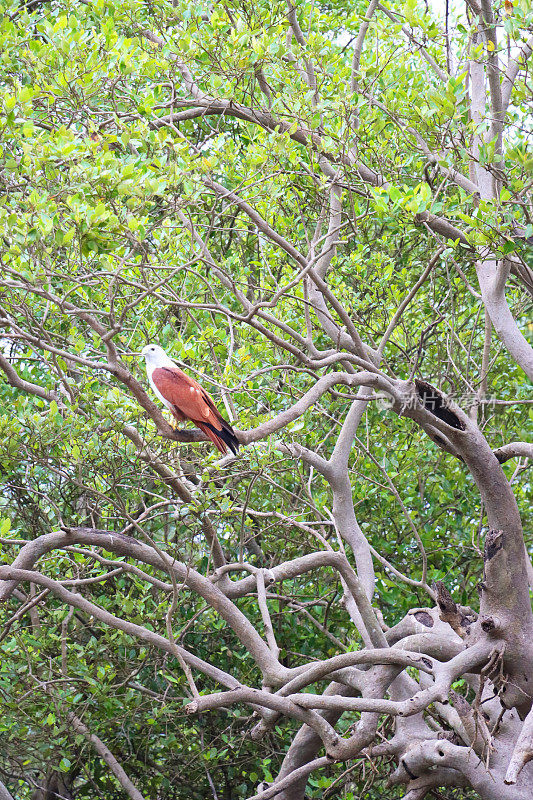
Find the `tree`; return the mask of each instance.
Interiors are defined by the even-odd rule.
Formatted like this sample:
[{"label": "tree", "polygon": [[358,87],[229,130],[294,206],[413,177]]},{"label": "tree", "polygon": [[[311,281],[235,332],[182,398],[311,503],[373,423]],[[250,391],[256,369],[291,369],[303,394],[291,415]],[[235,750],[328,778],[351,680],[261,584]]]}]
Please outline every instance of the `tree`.
[{"label": "tree", "polygon": [[[533,620],[529,590],[533,575],[521,521],[531,508],[532,371],[531,155],[528,138],[533,12],[526,1],[469,0],[452,12],[410,0],[398,10],[393,3],[174,2],[2,2],[2,271],[0,282],[1,597],[5,604],[0,688],[4,701],[0,796],[22,798],[244,798],[439,797],[438,787],[483,800],[523,800],[533,793]],[[156,340],[215,395],[244,445],[238,456],[221,459],[198,429],[172,428],[149,390],[138,351]]]}]

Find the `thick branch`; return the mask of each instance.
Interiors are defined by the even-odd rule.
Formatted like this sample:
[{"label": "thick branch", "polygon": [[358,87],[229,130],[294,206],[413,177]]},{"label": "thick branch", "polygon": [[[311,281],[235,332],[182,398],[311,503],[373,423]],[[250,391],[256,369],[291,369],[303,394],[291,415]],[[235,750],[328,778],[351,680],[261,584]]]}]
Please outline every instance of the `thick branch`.
[{"label": "thick branch", "polygon": [[330,373],[322,377],[304,394],[302,398],[290,408],[271,419],[248,431],[238,431],[237,434],[240,441],[245,444],[261,439],[283,428],[301,416],[313,405],[319,400],[322,395],[334,386],[338,384],[349,386],[370,386],[391,394],[393,391],[391,383],[383,376],[368,372],[363,372],[352,374],[338,372],[340,373]]},{"label": "thick branch", "polygon": [[[95,545],[124,556],[135,557],[167,572],[172,571],[178,581],[185,583],[190,589],[204,598],[230,626],[264,672],[266,680],[273,680],[275,684],[285,672],[266,644],[259,635],[252,624],[218,587],[190,567],[169,557],[164,564],[159,555],[150,547],[140,543],[130,537],[85,529],[69,529],[69,532],[56,532],[44,535],[30,542],[22,548],[12,566],[0,568],[4,583],[0,587],[0,601],[8,598],[19,580],[32,580],[29,570],[43,554],[62,547],[78,543]],[[5,569],[14,569],[13,576],[6,575]],[[58,595],[57,583],[53,582],[53,592]],[[50,579],[40,576],[37,582]],[[68,591],[61,586],[61,592]],[[71,595],[77,599],[80,595]]]},{"label": "thick branch", "polygon": [[354,47],[351,72],[351,91],[356,93],[358,86],[358,78],[360,63],[364,41],[371,21],[376,9],[379,5],[379,0],[371,0],[365,15],[361,23]]},{"label": "thick branch", "polygon": [[508,459],[524,457],[533,460],[533,443],[521,442],[511,442],[493,451],[495,456],[500,463],[505,463]]},{"label": "thick branch", "polygon": [[5,785],[0,781],[0,800],[14,800],[14,799],[7,789]]},{"label": "thick branch", "polygon": [[45,587],[66,604],[78,608],[94,618],[99,620],[110,627],[121,630],[134,638],[144,641],[158,649],[174,655],[177,648],[184,661],[192,667],[198,670],[222,685],[231,689],[239,685],[238,681],[228,674],[197,657],[160,635],[148,629],[115,616],[84,598],[79,594],[71,592],[56,581],[32,570],[17,569],[9,566],[0,566],[0,581],[12,581],[17,583],[21,581],[29,581]]},{"label": "thick branch", "polygon": [[506,111],[509,105],[513,88],[519,72],[525,67],[527,60],[533,51],[533,36],[531,36],[526,43],[524,43],[517,56],[509,60],[502,85],[501,89],[503,110]]},{"label": "thick branch", "polygon": [[523,727],[517,740],[505,778],[505,784],[515,784],[519,774],[527,762],[533,760],[533,708],[527,716],[523,724]]}]

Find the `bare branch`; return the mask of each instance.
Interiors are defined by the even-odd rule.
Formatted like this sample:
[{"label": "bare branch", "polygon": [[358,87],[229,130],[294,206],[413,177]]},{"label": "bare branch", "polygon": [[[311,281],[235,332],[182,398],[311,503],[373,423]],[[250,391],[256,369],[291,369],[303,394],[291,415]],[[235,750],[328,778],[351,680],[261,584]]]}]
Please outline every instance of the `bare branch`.
[{"label": "bare branch", "polygon": [[[69,591],[58,582],[32,570],[19,569],[12,567],[0,566],[0,581],[31,581],[46,588],[65,603],[81,610],[99,620],[110,627],[115,628],[170,654],[174,654],[174,650],[170,641],[145,627],[124,620],[113,615],[77,594]],[[232,689],[239,684],[234,678],[216,667],[210,665],[187,651],[183,648],[176,645],[184,661],[194,668],[202,672],[217,682]]]},{"label": "bare branch", "polygon": [[114,755],[100,738],[94,733],[71,711],[67,716],[68,721],[76,732],[84,736],[94,748],[98,754],[107,765],[124,790],[132,800],[145,800],[144,796],[140,792],[128,776],[123,768]]},{"label": "bare branch", "polygon": [[5,785],[0,781],[0,800],[14,800],[14,799],[7,789]]},{"label": "bare branch", "polygon": [[8,381],[12,386],[51,402],[53,400],[58,401],[58,396],[55,392],[47,390],[41,386],[22,379],[10,363],[4,356],[0,355],[0,368],[5,374]]},{"label": "bare branch", "polygon": [[525,765],[527,763],[533,759],[533,708],[529,713],[524,721],[523,726],[515,745],[505,778],[505,784],[516,784],[518,776]]},{"label": "bare branch", "polygon": [[375,12],[379,5],[379,0],[371,0],[368,7],[365,15],[361,23],[354,47],[352,59],[351,78],[351,92],[357,92],[358,86],[358,76],[362,51],[365,39],[370,23]]},{"label": "bare branch", "polygon": [[509,60],[501,88],[502,102],[502,108],[504,112],[507,111],[516,79],[520,71],[524,68],[529,57],[533,51],[533,36],[531,36],[526,43],[523,44],[517,56]]},{"label": "bare branch", "polygon": [[503,463],[512,458],[524,457],[533,460],[533,443],[521,442],[511,442],[495,450],[494,454],[500,463]]}]

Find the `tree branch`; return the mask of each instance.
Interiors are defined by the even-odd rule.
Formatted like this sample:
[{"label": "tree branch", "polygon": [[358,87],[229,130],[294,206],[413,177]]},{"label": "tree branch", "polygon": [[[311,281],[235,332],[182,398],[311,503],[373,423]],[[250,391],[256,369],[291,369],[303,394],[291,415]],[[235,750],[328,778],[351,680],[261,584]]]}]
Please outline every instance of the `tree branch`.
[{"label": "tree branch", "polygon": [[48,390],[41,386],[22,379],[10,363],[4,356],[0,355],[0,368],[5,374],[9,384],[17,388],[46,400],[50,402],[54,400],[58,401],[58,395],[54,392]]},{"label": "tree branch", "polygon": [[524,457],[533,460],[533,443],[521,442],[511,442],[493,451],[495,456],[501,464],[510,459]]},{"label": "tree branch", "polygon": [[140,792],[128,776],[123,768],[114,755],[100,738],[87,727],[73,712],[68,712],[67,719],[74,731],[84,736],[87,740],[94,748],[98,754],[107,765],[124,790],[132,800],[145,800],[144,796]]}]

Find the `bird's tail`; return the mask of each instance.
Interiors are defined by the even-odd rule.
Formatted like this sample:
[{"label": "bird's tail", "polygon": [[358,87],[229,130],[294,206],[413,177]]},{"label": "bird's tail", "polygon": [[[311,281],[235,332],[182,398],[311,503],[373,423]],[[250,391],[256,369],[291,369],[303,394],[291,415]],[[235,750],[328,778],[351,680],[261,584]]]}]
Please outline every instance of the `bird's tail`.
[{"label": "bird's tail", "polygon": [[195,421],[195,423],[206,435],[224,456],[227,452],[227,445],[235,456],[239,446],[239,442],[231,426],[223,419],[221,420],[222,430],[216,430],[210,423]]}]

